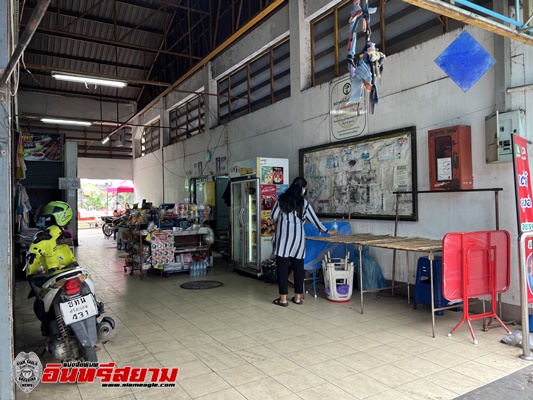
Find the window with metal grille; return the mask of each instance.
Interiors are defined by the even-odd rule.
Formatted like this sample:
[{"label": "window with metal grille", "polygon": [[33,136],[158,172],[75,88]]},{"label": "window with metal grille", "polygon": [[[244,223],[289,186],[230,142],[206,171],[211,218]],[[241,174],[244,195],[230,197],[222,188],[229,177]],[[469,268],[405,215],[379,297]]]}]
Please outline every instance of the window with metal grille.
[{"label": "window with metal grille", "polygon": [[160,148],[160,121],[159,119],[145,127],[141,137],[141,157],[147,154],[155,151]]},{"label": "window with metal grille", "polygon": [[352,1],[344,1],[324,14],[311,21],[312,55],[312,85],[315,86],[332,80],[348,71],[346,61],[349,26],[348,21],[350,17],[350,12],[352,8]]},{"label": "window with metal grille", "polygon": [[229,121],[272,104],[290,96],[290,41],[285,39],[243,65],[238,69],[218,81],[218,105],[219,125]]},{"label": "window with metal grille", "polygon": [[169,115],[170,125],[170,144],[189,138],[205,130],[205,110],[203,96],[198,94],[178,106],[170,111]]},{"label": "window with metal grille", "polygon": [[[399,1],[392,6],[390,1],[385,7],[386,0],[368,0],[368,7],[377,7],[378,11],[370,16],[370,26],[372,30],[372,41],[377,44],[378,49],[389,56],[427,41],[453,29],[464,26],[463,22],[445,19],[421,8],[408,5],[401,6]],[[349,27],[349,21],[353,7],[353,0],[342,0],[335,6],[314,19],[310,21],[311,37],[311,52],[312,84],[314,86],[329,82],[338,77],[348,74],[347,52]],[[360,54],[364,49],[366,42],[361,22],[358,29],[355,54]],[[482,0],[475,3],[490,3],[490,0]]]}]

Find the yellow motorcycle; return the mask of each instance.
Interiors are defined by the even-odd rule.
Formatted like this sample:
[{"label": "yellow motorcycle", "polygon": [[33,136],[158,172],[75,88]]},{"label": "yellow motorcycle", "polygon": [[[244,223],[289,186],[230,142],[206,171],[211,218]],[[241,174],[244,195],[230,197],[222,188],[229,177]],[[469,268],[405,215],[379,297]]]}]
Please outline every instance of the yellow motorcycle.
[{"label": "yellow motorcycle", "polygon": [[63,242],[69,235],[65,228],[72,218],[72,210],[66,202],[54,201],[42,208],[40,216],[45,218],[47,227],[36,234],[29,249],[24,270],[31,288],[28,298],[35,297],[34,312],[41,322],[41,333],[47,338],[46,347],[55,358],[61,361],[71,361],[82,360],[97,363],[96,344],[107,338],[115,328],[115,321],[109,317],[105,317],[98,323],[98,319],[104,312],[104,303],[96,301],[94,283],[88,270],[80,267],[69,245]]}]

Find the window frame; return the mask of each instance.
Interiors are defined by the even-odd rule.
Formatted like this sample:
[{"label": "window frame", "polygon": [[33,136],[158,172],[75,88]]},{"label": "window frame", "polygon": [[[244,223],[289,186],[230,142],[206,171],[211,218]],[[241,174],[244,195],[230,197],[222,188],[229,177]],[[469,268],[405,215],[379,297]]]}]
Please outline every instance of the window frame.
[{"label": "window frame", "polygon": [[[161,148],[161,129],[160,118],[157,119],[143,127],[143,131],[141,135],[140,143],[141,157],[146,155],[152,153]],[[158,143],[156,148],[154,142],[157,141]],[[148,147],[147,143],[151,143]]]},{"label": "window frame", "polygon": [[[217,80],[217,124],[221,125],[237,118],[273,104],[290,96],[290,37],[285,37],[256,56],[242,63],[239,67],[224,75]],[[268,78],[253,84],[252,83],[254,76],[253,64],[259,61],[267,55],[268,60],[264,67],[260,68],[262,74],[265,70],[265,66],[268,65]],[[281,95],[277,96],[275,90],[278,74],[280,79],[288,76],[287,80],[288,84],[280,88]],[[259,105],[255,106],[252,101],[253,95],[268,90],[260,89],[269,86],[268,93],[258,97]],[[281,65],[288,58],[288,68],[275,74],[276,66]],[[277,55],[275,60],[275,50],[280,48],[285,45],[288,46],[286,54]],[[246,83],[246,88],[232,95],[232,88],[241,87],[242,83]],[[247,103],[238,107],[236,105],[241,99],[245,99]],[[238,77],[238,81],[232,85],[232,80]],[[241,76],[245,70],[246,72],[245,77]],[[228,100],[222,101],[223,97]]]},{"label": "window frame", "polygon": [[[203,93],[197,93],[179,104],[169,111],[169,121],[170,125],[169,134],[169,145],[195,136],[205,131],[205,103]],[[184,117],[186,122],[184,124],[180,123],[180,119]],[[195,102],[197,102],[197,106],[193,108],[189,107]],[[196,112],[197,115],[191,119],[190,116]],[[184,113],[180,114],[180,110],[182,110],[185,109]],[[193,121],[197,121],[197,125],[195,127]]]}]

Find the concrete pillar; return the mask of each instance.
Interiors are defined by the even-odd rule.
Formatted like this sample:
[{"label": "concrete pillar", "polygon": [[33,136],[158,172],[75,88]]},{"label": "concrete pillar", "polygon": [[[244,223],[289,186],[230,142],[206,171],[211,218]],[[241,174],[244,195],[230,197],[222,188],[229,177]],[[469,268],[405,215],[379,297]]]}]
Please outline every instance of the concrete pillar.
[{"label": "concrete pillar", "polygon": [[[165,159],[165,148],[170,142],[170,115],[167,110],[168,102],[168,97],[166,96],[160,100],[161,109],[160,114],[160,136],[161,168],[162,190],[162,203],[166,203],[168,195],[166,193],[166,179],[172,179],[171,175],[166,176]],[[160,204],[154,204],[154,206],[158,206]]]},{"label": "concrete pillar", "polygon": [[205,116],[206,132],[212,128],[217,126],[218,106],[218,99],[216,95],[218,93],[217,86],[217,81],[213,79],[211,62],[207,62],[203,69],[204,90],[206,94],[203,98],[205,106]]},{"label": "concrete pillar", "polygon": [[[78,178],[78,142],[64,142],[64,178]],[[76,189],[65,189],[64,198],[72,210],[73,214],[72,220],[67,227],[73,231],[73,242],[75,246],[78,246],[78,220],[76,217],[78,210],[77,206],[78,192]]]},{"label": "concrete pillar", "polygon": [[[5,400],[14,399],[14,389],[12,377],[13,371],[12,363],[14,358],[13,351],[13,285],[12,224],[13,220],[12,207],[12,178],[13,174],[11,157],[13,142],[10,111],[11,103],[8,87],[4,86],[0,90],[0,141],[0,190],[0,225],[2,229],[0,236],[0,357],[0,399]],[[11,38],[10,33],[11,25],[10,16],[14,13],[10,8],[10,0],[0,0],[0,70],[4,70],[8,62],[11,51],[10,42]]]},{"label": "concrete pillar", "polygon": [[291,0],[289,4],[290,44],[290,60],[291,82],[291,96],[298,96],[303,89],[310,87],[311,81],[311,65],[310,61],[311,55],[311,49],[310,26],[309,22],[305,20],[305,9],[304,0]]}]

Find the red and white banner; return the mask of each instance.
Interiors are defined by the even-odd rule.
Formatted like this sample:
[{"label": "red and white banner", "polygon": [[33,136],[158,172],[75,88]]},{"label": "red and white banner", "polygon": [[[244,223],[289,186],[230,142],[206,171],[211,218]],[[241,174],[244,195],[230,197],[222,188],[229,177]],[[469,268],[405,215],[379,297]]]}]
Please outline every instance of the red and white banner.
[{"label": "red and white banner", "polygon": [[[528,140],[517,135],[512,135],[512,146],[514,154],[513,163],[515,178],[515,192],[517,204],[518,232],[520,236],[523,233],[533,231],[533,204],[527,144],[528,146]],[[526,242],[526,247],[525,251],[526,255],[527,278],[529,291],[528,292],[528,303],[533,302],[533,239],[529,238]]]}]

